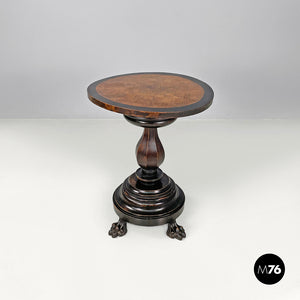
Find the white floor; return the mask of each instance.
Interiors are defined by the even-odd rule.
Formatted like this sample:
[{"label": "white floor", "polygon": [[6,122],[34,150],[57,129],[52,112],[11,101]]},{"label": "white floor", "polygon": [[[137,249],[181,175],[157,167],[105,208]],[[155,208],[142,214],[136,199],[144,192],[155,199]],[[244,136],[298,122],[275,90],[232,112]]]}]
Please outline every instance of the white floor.
[{"label": "white floor", "polygon": [[[143,130],[122,120],[0,120],[0,300],[43,300],[120,299],[124,300],[177,299],[285,299],[300,299],[300,244],[299,240],[300,216],[300,121],[287,120],[211,121],[205,120],[199,121],[182,118],[171,125],[158,130],[167,156],[161,168],[180,185],[186,194],[186,207],[178,222],[185,227],[188,236],[184,241],[171,240],[165,234],[166,226],[144,227],[129,225],[127,236],[113,240],[107,233],[111,223],[117,219],[112,207],[111,197],[114,190],[137,166],[133,150]],[[259,256],[269,252],[279,255],[285,263],[287,273],[279,283],[271,286],[264,285],[255,278],[253,270],[254,263]]]}]

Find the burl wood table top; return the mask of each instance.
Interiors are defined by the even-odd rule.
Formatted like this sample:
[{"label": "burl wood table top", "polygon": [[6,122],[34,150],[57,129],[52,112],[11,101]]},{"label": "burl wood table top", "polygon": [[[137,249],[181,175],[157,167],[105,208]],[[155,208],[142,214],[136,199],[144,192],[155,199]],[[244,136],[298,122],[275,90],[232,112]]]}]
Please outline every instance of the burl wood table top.
[{"label": "burl wood table top", "polygon": [[92,83],[88,88],[88,98],[95,104],[103,108],[130,116],[144,118],[153,118],[157,119],[174,118],[196,114],[205,110],[211,105],[213,98],[213,90],[205,83],[195,78],[179,74],[165,73],[135,73],[131,74],[127,74],[106,78]]}]

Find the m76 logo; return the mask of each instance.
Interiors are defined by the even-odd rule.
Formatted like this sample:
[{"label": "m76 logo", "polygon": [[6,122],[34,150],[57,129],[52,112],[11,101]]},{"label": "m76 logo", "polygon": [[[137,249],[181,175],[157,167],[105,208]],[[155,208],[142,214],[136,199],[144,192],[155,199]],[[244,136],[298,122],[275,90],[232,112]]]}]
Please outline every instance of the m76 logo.
[{"label": "m76 logo", "polygon": [[280,274],[282,271],[279,265],[267,265],[263,266],[259,265],[258,267],[257,274],[270,274],[274,273],[276,274]]},{"label": "m76 logo", "polygon": [[271,253],[267,253],[259,257],[256,261],[254,265],[254,269],[253,269],[255,276],[261,283],[271,285],[269,284],[274,284],[280,281],[283,277],[285,273],[285,267],[284,263],[280,257],[276,255]]}]

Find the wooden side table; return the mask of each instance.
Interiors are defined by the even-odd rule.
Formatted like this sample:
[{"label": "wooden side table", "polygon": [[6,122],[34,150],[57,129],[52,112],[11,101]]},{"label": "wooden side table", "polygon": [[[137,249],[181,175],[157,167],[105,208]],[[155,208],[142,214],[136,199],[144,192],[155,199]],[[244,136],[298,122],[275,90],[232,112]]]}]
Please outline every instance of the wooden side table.
[{"label": "wooden side table", "polygon": [[126,120],[133,124],[144,128],[143,134],[136,147],[136,156],[140,168],[126,179],[115,191],[113,195],[113,202],[115,211],[119,217],[118,222],[113,223],[109,233],[112,237],[123,236],[127,231],[127,222],[138,225],[149,226],[161,225],[168,223],[167,236],[181,240],[186,236],[184,229],[176,223],[176,218],[182,213],[185,200],[184,194],[180,187],[167,175],[159,167],[165,158],[164,150],[158,135],[157,128],[172,124],[177,118],[199,113],[207,109],[211,104],[213,99],[213,90],[205,83],[197,79],[183,75],[168,73],[133,73],[106,78],[92,83],[88,88],[88,97],[95,104],[106,109],[123,114]]}]

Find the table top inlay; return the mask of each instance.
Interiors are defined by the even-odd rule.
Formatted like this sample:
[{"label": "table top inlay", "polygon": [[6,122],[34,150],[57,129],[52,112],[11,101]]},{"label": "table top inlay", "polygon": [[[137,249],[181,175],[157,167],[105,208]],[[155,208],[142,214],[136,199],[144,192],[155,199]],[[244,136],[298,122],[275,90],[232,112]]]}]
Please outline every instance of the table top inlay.
[{"label": "table top inlay", "polygon": [[207,84],[197,79],[179,74],[165,73],[133,73],[106,78],[95,82],[88,87],[88,95],[90,100],[94,103],[106,109],[130,116],[149,118],[162,118],[177,117],[195,114],[207,109],[211,105],[213,97],[213,91]]}]

